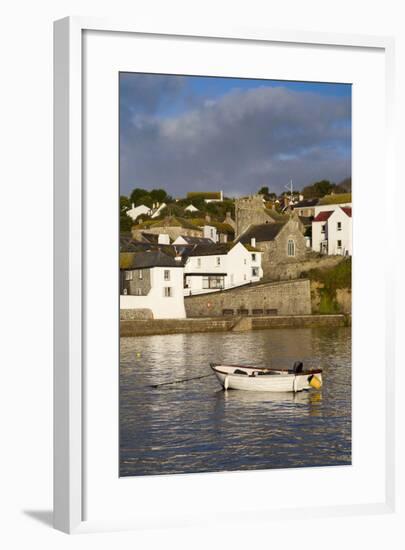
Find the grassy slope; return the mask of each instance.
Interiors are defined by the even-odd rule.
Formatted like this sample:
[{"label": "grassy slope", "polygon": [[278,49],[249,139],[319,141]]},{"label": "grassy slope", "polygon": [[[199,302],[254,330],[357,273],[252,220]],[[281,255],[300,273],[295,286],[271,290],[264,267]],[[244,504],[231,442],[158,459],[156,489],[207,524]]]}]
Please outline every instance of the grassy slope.
[{"label": "grassy slope", "polygon": [[320,283],[319,292],[320,296],[319,313],[325,314],[340,313],[340,308],[337,299],[337,295],[336,291],[339,289],[351,289],[351,280],[352,276],[351,269],[351,259],[349,258],[344,260],[335,267],[327,269],[315,269],[308,272],[307,275],[310,280]]}]

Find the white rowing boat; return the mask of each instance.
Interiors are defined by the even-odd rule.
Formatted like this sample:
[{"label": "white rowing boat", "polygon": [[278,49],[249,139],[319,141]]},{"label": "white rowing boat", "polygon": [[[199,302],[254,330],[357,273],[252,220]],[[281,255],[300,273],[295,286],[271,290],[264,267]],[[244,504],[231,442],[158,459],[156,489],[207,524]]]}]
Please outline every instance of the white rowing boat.
[{"label": "white rowing boat", "polygon": [[216,364],[212,363],[210,365],[222,386],[226,390],[230,389],[254,391],[283,392],[297,392],[313,388],[320,389],[322,385],[322,369],[304,370],[301,362],[296,362],[291,370],[280,370],[269,368],[248,366]]}]

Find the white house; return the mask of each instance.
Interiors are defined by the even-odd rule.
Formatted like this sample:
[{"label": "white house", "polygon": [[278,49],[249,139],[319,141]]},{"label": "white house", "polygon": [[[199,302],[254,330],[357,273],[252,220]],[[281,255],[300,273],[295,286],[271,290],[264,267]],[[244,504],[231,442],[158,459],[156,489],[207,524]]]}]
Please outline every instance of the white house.
[{"label": "white house", "polygon": [[184,279],[184,270],[181,258],[175,259],[159,250],[134,253],[121,253],[120,258],[120,309],[146,309],[151,311],[154,319],[179,318],[186,318],[183,289]]},{"label": "white house", "polygon": [[189,204],[185,209],[185,211],[195,213],[193,212],[198,212],[198,210],[193,204]]},{"label": "white house", "polygon": [[150,216],[151,212],[152,212],[150,208],[144,205],[140,205],[136,207],[132,202],[132,206],[128,211],[127,209],[126,213],[134,222],[139,216],[143,215]]},{"label": "white house", "polygon": [[184,268],[185,282],[185,295],[199,294],[217,291],[259,281],[263,276],[263,271],[261,265],[261,252],[253,247],[243,245],[242,243],[232,244],[222,243],[224,244],[197,245],[188,253]]},{"label": "white house", "polygon": [[323,254],[334,255],[339,255],[352,256],[352,209],[349,207],[341,207],[339,204],[338,208],[332,210],[319,212],[312,222],[312,248],[315,252],[319,252]]}]

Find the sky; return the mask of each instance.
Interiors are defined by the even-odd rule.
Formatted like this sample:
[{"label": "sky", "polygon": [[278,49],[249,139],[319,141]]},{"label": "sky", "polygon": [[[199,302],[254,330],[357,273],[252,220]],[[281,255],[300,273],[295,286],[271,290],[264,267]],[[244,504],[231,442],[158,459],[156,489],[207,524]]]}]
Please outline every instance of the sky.
[{"label": "sky", "polygon": [[338,183],[351,175],[351,84],[322,83],[129,73],[120,73],[120,193],[128,196],[135,186],[147,189],[163,188],[175,198],[184,197],[188,191],[223,191],[226,196],[234,197],[256,192],[263,186],[269,187],[270,192],[281,193],[292,179],[294,190],[301,190],[304,186],[323,179]]}]

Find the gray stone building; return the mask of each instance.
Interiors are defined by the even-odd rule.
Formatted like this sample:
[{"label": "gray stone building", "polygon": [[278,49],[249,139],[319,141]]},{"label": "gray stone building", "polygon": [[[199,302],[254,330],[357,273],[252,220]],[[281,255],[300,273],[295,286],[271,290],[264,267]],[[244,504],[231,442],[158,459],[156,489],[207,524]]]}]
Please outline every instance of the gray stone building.
[{"label": "gray stone building", "polygon": [[277,212],[275,210],[266,208],[263,199],[263,195],[257,194],[250,196],[237,199],[235,201],[236,238],[237,238],[252,224],[277,223],[285,220],[285,216]]},{"label": "gray stone building", "polygon": [[286,223],[275,222],[250,225],[237,240],[243,244],[247,244],[255,247],[262,252],[262,258],[263,278],[269,280],[279,279],[280,266],[291,263],[296,263],[305,260],[309,254],[301,223],[297,216],[291,216]]}]

